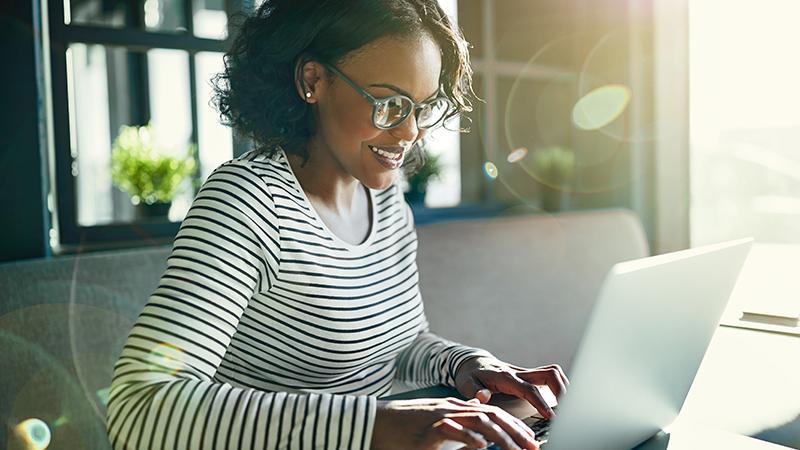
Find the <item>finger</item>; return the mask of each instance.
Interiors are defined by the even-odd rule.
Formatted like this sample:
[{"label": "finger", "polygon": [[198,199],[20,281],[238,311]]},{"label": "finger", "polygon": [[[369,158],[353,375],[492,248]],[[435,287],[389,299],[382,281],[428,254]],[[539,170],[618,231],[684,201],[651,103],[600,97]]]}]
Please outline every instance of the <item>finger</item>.
[{"label": "finger", "polygon": [[517,445],[515,441],[503,428],[500,424],[496,423],[486,414],[482,413],[473,413],[450,415],[448,417],[463,425],[463,426],[479,433],[487,440],[493,442],[505,450],[519,450],[523,448],[529,449],[533,447]]},{"label": "finger", "polygon": [[[480,414],[482,421],[484,417],[489,420],[491,425],[501,437],[509,439],[506,441],[494,441],[503,448],[504,443],[510,448],[516,448],[534,450],[538,448],[534,433],[523,423],[505,411],[497,407],[489,407],[492,408]],[[493,437],[482,430],[478,430],[482,433],[491,441]]]},{"label": "finger", "polygon": [[477,398],[483,403],[488,402],[491,396],[491,391],[473,377],[469,377],[458,390],[468,399]]},{"label": "finger", "polygon": [[519,377],[535,384],[542,384],[547,385],[556,397],[559,398],[565,393],[567,388],[562,379],[558,371],[554,368],[549,368],[545,369],[537,369],[536,371],[527,373],[516,373]]},{"label": "finger", "polygon": [[531,369],[529,368],[524,368],[514,365],[508,364],[508,368],[509,367],[518,371],[527,372],[531,372],[542,369],[556,369],[562,381],[566,386],[570,385],[569,379],[563,369],[559,364],[552,364]]},{"label": "finger", "polygon": [[527,447],[530,442],[536,443],[534,431],[521,420],[502,409],[498,407],[491,407],[494,409],[487,413],[496,423],[500,424],[503,429],[516,440],[523,439],[523,446]]},{"label": "finger", "polygon": [[450,440],[461,442],[467,446],[464,448],[480,449],[488,446],[488,442],[478,433],[466,428],[462,425],[454,420],[446,418],[437,422],[433,425],[434,433],[441,441]]},{"label": "finger", "polygon": [[557,364],[554,364],[553,367],[556,368],[563,382],[566,386],[569,386],[570,384],[569,380],[565,372],[561,366]]},{"label": "finger", "polygon": [[469,407],[469,411],[477,410],[475,407],[482,404],[479,398],[474,398],[467,400],[463,400],[456,398],[448,398],[448,402],[452,404],[464,407]]},{"label": "finger", "polygon": [[509,388],[512,394],[527,401],[545,418],[552,418],[554,414],[552,409],[542,396],[538,388],[534,385],[516,375],[512,374]]},{"label": "finger", "polygon": [[569,386],[570,383],[566,374],[561,366],[557,364],[550,364],[552,365],[544,366],[544,368],[552,369],[551,368],[556,370],[558,374],[565,386]]}]

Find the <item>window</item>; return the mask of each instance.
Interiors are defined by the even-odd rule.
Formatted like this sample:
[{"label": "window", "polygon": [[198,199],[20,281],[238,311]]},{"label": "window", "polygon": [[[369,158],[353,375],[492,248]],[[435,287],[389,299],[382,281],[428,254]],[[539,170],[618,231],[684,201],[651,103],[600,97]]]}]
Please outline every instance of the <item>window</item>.
[{"label": "window", "polygon": [[222,56],[227,44],[228,11],[243,5],[223,0],[152,0],[138,1],[64,0],[49,3],[52,92],[53,100],[57,227],[56,244],[64,250],[80,246],[129,245],[133,242],[158,242],[171,240],[191,202],[198,182],[185,181],[180,195],[174,199],[166,217],[142,220],[136,218],[130,196],[113,185],[111,178],[111,145],[122,125],[143,125],[151,123],[166,147],[182,155],[191,145],[196,148],[195,156],[199,169],[196,176],[200,182],[218,165],[234,155],[234,145],[231,130],[219,124],[218,116],[209,104],[211,94],[210,77],[222,69]]},{"label": "window", "polygon": [[[476,92],[486,102],[477,104],[471,134],[461,136],[461,166],[462,202],[519,207],[532,211],[625,206],[631,206],[634,185],[631,154],[642,130],[633,119],[628,105],[632,75],[627,1],[614,4],[584,1],[460,0],[458,4],[460,22],[467,40],[471,43]],[[576,111],[591,115],[589,125],[576,120]],[[598,98],[609,92],[611,97]]]},{"label": "window", "polygon": [[[440,127],[434,131],[429,140],[428,147],[431,153],[438,156],[442,166],[442,172],[438,178],[432,181],[428,187],[425,203],[425,207],[449,207],[459,205],[461,198],[460,149],[459,133]],[[440,4],[447,14],[454,22],[458,22],[457,0],[439,0]]]},{"label": "window", "polygon": [[[690,1],[690,64],[691,238],[693,246],[748,236],[756,237],[756,245],[751,252],[747,275],[740,281],[737,313],[744,309],[754,309],[766,312],[800,314],[800,305],[792,294],[797,291],[796,268],[800,253],[800,119],[796,108],[800,101],[800,64],[794,57],[800,33],[794,20],[800,13],[800,4],[792,0],[769,0],[762,2],[729,2],[722,0]],[[724,12],[724,20],[720,20],[720,12]]]}]

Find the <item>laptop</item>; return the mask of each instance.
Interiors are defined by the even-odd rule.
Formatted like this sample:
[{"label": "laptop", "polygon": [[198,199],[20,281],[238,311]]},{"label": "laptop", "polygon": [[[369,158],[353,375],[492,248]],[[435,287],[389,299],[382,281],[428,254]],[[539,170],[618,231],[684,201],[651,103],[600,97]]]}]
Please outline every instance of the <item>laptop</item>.
[{"label": "laptop", "polygon": [[631,449],[670,425],[677,417],[726,305],[752,244],[752,237],[620,263],[613,266],[606,278],[568,374],[572,384],[557,406],[555,418],[550,422],[541,420],[532,407],[525,402],[515,399],[516,408],[507,408],[510,412],[526,421],[537,434],[544,450],[609,449]]}]

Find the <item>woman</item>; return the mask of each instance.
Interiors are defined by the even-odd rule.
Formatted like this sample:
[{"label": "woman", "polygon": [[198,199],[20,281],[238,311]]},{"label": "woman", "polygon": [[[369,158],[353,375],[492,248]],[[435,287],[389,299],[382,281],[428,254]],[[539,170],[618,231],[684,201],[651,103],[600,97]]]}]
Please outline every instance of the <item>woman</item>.
[{"label": "woman", "polygon": [[[493,391],[524,397],[547,417],[553,413],[534,385],[548,385],[558,396],[568,381],[557,365],[527,370],[498,361],[487,352],[452,343],[429,332],[417,286],[416,243],[412,216],[397,185],[398,169],[432,129],[470,108],[471,83],[466,43],[434,0],[268,0],[243,23],[216,84],[218,107],[228,124],[253,138],[259,148],[219,167],[204,184],[180,228],[165,274],[135,325],[115,369],[108,407],[108,430],[114,448],[325,448],[432,449],[449,439],[477,449],[492,440],[505,449],[536,448],[533,434],[523,423],[499,409],[485,404]],[[454,386],[468,399],[379,400],[391,390],[393,379],[419,386],[442,384]]]}]

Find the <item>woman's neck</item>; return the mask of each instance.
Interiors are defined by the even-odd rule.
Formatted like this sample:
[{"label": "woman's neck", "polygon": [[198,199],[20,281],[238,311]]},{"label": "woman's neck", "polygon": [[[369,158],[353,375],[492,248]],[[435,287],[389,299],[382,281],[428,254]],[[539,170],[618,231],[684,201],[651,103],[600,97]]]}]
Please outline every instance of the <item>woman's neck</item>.
[{"label": "woman's neck", "polygon": [[331,212],[341,216],[349,216],[358,209],[364,193],[358,190],[362,187],[361,182],[344,171],[339,164],[328,152],[308,150],[311,156],[304,166],[302,157],[292,154],[287,154],[288,160],[297,179],[308,198],[317,206],[321,206]]}]

